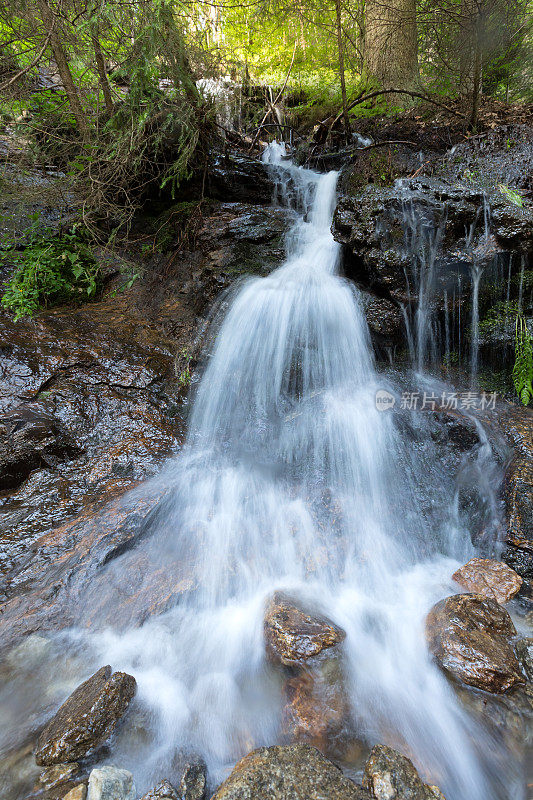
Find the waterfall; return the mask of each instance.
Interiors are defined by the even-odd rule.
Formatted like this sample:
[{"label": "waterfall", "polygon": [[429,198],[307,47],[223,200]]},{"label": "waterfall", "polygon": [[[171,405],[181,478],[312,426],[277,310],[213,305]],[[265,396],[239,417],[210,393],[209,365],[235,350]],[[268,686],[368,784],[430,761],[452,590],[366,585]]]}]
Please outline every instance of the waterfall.
[{"label": "waterfall", "polygon": [[[150,747],[116,744],[113,761],[133,770],[138,788],[148,787],[181,748],[203,754],[214,781],[224,778],[237,759],[254,747],[279,741],[281,691],[278,673],[265,662],[262,624],[265,602],[274,590],[283,589],[314,604],[347,631],[343,652],[346,689],[351,704],[353,729],[368,740],[394,743],[440,784],[447,800],[507,798],[508,774],[499,777],[494,743],[461,707],[448,681],[430,659],[424,640],[424,617],[434,602],[455,591],[450,577],[459,564],[475,553],[466,527],[459,530],[454,509],[454,479],[442,480],[446,468],[430,430],[430,415],[402,411],[397,388],[376,372],[369,336],[357,289],[339,276],[339,248],[330,230],[335,203],[337,173],[320,174],[292,165],[281,145],[271,145],[263,156],[276,185],[275,200],[295,210],[297,219],[287,239],[287,260],[266,278],[248,278],[228,300],[226,314],[216,322],[207,365],[194,398],[187,441],[167,472],[173,489],[152,519],[154,534],[146,546],[157,548],[167,571],[191,565],[196,587],[173,608],[132,630],[89,633],[82,639],[98,660],[132,672],[138,681],[138,704],[146,713],[141,727]],[[396,401],[394,410],[381,411],[376,408],[376,391],[386,389]],[[429,335],[421,318],[416,336],[420,354]]]},{"label": "waterfall", "polygon": [[474,262],[471,269],[472,279],[472,309],[471,332],[471,368],[470,377],[471,387],[475,389],[475,384],[477,379],[479,350],[479,286],[483,270],[480,264]]}]

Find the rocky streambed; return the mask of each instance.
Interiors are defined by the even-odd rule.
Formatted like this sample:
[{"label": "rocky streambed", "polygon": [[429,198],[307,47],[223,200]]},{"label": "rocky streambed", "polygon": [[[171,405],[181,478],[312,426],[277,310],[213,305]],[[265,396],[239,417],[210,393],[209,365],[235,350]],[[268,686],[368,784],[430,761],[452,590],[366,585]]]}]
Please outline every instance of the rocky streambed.
[{"label": "rocky streambed", "polygon": [[[284,237],[293,219],[292,211],[271,208],[272,185],[262,165],[240,156],[223,156],[212,165],[210,201],[203,210],[192,241],[175,249],[172,212],[166,218],[169,241],[147,259],[144,276],[126,293],[112,294],[121,281],[119,267],[110,263],[104,299],[78,308],[56,308],[15,324],[6,313],[0,316],[1,374],[0,464],[2,701],[6,712],[2,745],[0,791],[7,800],[139,800],[132,773],[112,756],[121,737],[143,740],[143,717],[137,711],[133,676],[67,654],[53,662],[65,675],[49,675],[49,688],[30,684],[48,646],[47,635],[75,626],[91,631],[132,627],[177,605],[198,587],[194,566],[150,545],[154,519],[170,489],[172,476],[165,467],[182,442],[188,414],[187,396],[202,349],[210,340],[209,320],[213,303],[222,305],[247,274],[266,275],[284,258]],[[431,301],[423,310],[429,321],[427,338],[420,344],[422,364],[446,366],[446,377],[460,383],[469,372],[472,266],[476,257],[489,281],[481,293],[481,316],[502,298],[520,301],[528,314],[528,276],[532,252],[531,172],[523,176],[522,165],[531,161],[531,132],[513,129],[462,145],[453,152],[425,155],[396,148],[392,155],[394,186],[359,185],[362,153],[343,169],[333,234],[343,245],[343,274],[360,288],[378,360],[408,365],[411,357],[409,338],[428,287],[422,270],[418,285],[408,270],[414,247],[425,243],[431,252]],[[483,516],[477,534],[486,551],[452,575],[457,592],[439,601],[426,616],[428,650],[450,680],[451,689],[498,743],[496,750],[522,762],[531,736],[532,695],[531,584],[533,576],[533,415],[529,410],[502,400],[484,413],[434,407],[431,435],[458,468],[485,443],[478,426],[482,424],[498,463],[499,541],[483,544]],[[393,736],[370,749],[364,731],[355,730],[342,666],[346,635],[339,623],[282,591],[269,598],[264,615],[265,658],[281,689],[282,713],[277,746],[254,749],[255,742],[241,743],[241,758],[223,783],[210,774],[196,753],[179,752],[159,769],[161,780],[142,800],[225,798],[427,800],[441,797],[438,766],[427,774],[416,771],[418,755]],[[525,203],[518,207],[503,190],[486,190],[484,180],[521,191]],[[487,346],[492,358],[509,359],[509,338]],[[26,706],[10,702],[10,686],[28,694]],[[509,139],[511,155],[501,153]]]}]

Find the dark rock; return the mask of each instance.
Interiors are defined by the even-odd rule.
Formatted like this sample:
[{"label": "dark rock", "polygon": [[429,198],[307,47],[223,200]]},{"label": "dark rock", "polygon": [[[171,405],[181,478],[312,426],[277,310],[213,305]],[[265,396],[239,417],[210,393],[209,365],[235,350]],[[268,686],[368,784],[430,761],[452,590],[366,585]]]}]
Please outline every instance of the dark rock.
[{"label": "dark rock", "polygon": [[164,780],[141,798],[141,800],[181,800],[176,790],[169,781]]},{"label": "dark rock", "polygon": [[384,348],[393,348],[397,345],[405,343],[405,323],[400,307],[391,300],[381,297],[377,297],[366,291],[361,291],[360,295],[366,319],[375,344]]},{"label": "dark rock", "polygon": [[522,638],[516,644],[516,651],[518,658],[523,670],[527,677],[528,681],[533,682],[533,638]]},{"label": "dark rock", "polygon": [[295,604],[292,599],[280,592],[276,592],[269,603],[265,613],[264,626],[265,645],[268,658],[272,662],[288,666],[300,664],[317,655],[323,650],[338,644],[344,640],[346,633],[330,620],[320,615],[308,614]]},{"label": "dark rock", "polygon": [[505,564],[491,559],[473,558],[453,574],[452,578],[469,592],[490,598],[501,604],[506,603],[518,593],[523,582],[521,577],[512,569]]},{"label": "dark rock", "polygon": [[181,779],[177,796],[179,800],[203,800],[206,796],[207,783],[206,766],[202,760],[195,763],[191,763],[186,766]]},{"label": "dark rock", "polygon": [[81,450],[58,419],[30,406],[19,406],[13,411],[0,419],[0,490],[8,490],[16,488],[29,476],[32,471],[42,466],[54,468],[60,463],[75,458],[81,454]]},{"label": "dark rock", "polygon": [[70,761],[84,757],[107,739],[126,710],[136,691],[136,683],[134,678],[126,673],[119,672],[112,674],[111,666],[105,666],[77,688],[74,692],[63,704],[41,734],[37,743],[36,760],[39,765],[50,765]]},{"label": "dark rock", "polygon": [[222,155],[217,153],[209,169],[209,196],[227,202],[271,203],[274,188],[264,164],[260,160],[247,157],[237,153],[227,153]]},{"label": "dark rock", "polygon": [[464,594],[449,597],[436,604],[429,613],[426,620],[426,635],[430,649],[440,666],[454,677],[471,686],[491,692],[502,693],[525,682],[511,643],[516,631],[509,615],[505,609],[493,600],[478,595]]},{"label": "dark rock", "polygon": [[514,448],[513,456],[508,462],[504,478],[504,495],[507,519],[506,546],[502,556],[503,560],[522,577],[529,580],[533,579],[533,412],[527,408],[509,404],[502,404],[497,411],[496,422],[510,445]]},{"label": "dark rock", "polygon": [[[224,203],[214,208],[197,235],[196,244],[202,255],[198,278],[200,282],[206,283],[209,277],[217,283],[217,292],[236,278],[248,274],[263,276],[268,274],[283,263],[285,255],[285,236],[294,219],[293,213],[287,209],[266,207],[237,203]],[[202,291],[204,303],[212,293],[207,286],[207,291]],[[187,282],[181,291],[188,292]]]},{"label": "dark rock", "polygon": [[376,745],[371,752],[365,767],[363,779],[363,787],[367,789],[375,800],[444,800],[443,795],[437,787],[424,784],[411,760],[390,748],[383,745]]},{"label": "dark rock", "polygon": [[259,748],[239,761],[230,776],[218,789],[211,800],[326,800],[368,800],[370,796],[367,792],[345,777],[339,769],[316,749],[308,745],[291,745]]}]

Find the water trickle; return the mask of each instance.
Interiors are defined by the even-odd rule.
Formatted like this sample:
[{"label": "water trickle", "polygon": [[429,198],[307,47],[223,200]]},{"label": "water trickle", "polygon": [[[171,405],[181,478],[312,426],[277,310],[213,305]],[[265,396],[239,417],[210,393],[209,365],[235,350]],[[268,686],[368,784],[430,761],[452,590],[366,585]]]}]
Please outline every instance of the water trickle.
[{"label": "water trickle", "polygon": [[476,384],[478,369],[479,345],[479,289],[483,268],[479,263],[474,262],[471,269],[472,277],[472,310],[471,333],[471,340],[470,381],[473,389]]}]

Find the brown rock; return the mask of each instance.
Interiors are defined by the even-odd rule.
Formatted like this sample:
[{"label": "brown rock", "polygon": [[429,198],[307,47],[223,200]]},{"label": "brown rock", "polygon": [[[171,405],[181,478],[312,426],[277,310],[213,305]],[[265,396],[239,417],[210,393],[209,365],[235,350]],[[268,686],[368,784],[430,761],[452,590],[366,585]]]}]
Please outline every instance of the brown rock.
[{"label": "brown rock", "polygon": [[426,637],[431,651],[442,668],[466,684],[491,692],[502,693],[525,682],[510,639],[517,634],[508,612],[493,600],[479,595],[464,594],[449,597],[436,604],[429,613],[426,620]]},{"label": "brown rock", "polygon": [[325,800],[370,800],[369,794],[343,775],[339,769],[316,749],[307,745],[291,745],[259,748],[239,761],[230,776],[218,789],[211,800]]},{"label": "brown rock", "polygon": [[280,592],[276,592],[267,608],[264,621],[264,633],[267,656],[271,662],[291,666],[299,664],[344,640],[346,633],[326,617],[308,614],[296,605],[293,600]]},{"label": "brown rock", "polygon": [[70,790],[63,798],[63,800],[85,800],[87,793],[87,788],[85,784],[79,784],[79,785]]},{"label": "brown rock", "polygon": [[107,739],[126,710],[135,693],[136,683],[134,677],[122,672],[116,672],[113,676],[111,666],[105,666],[78,687],[70,697],[65,701],[40,735],[37,746],[36,757],[37,764],[46,766],[75,760],[84,756]]},{"label": "brown rock", "polygon": [[343,674],[338,659],[325,656],[319,663],[299,668],[297,674],[288,677],[284,686],[285,705],[283,710],[282,725],[283,734],[294,742],[311,744],[330,756],[334,755],[336,741],[346,722],[349,712],[349,704],[344,688]]},{"label": "brown rock", "polygon": [[363,785],[375,800],[444,800],[443,795],[437,787],[424,784],[411,760],[390,748],[383,745],[376,745],[372,750],[364,770]]},{"label": "brown rock", "polygon": [[46,769],[40,776],[39,781],[46,789],[52,789],[70,780],[73,776],[79,772],[79,765],[75,762],[73,763],[67,763],[57,764]]},{"label": "brown rock", "polygon": [[523,580],[515,571],[502,562],[489,559],[473,558],[453,574],[452,578],[469,592],[490,598],[501,604],[506,603],[517,594],[522,584]]}]

